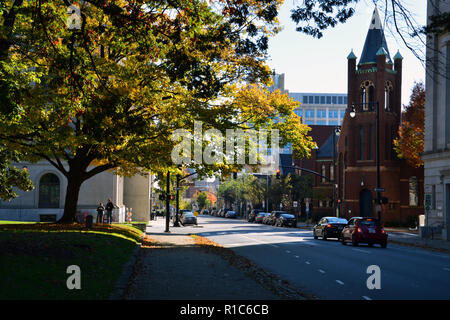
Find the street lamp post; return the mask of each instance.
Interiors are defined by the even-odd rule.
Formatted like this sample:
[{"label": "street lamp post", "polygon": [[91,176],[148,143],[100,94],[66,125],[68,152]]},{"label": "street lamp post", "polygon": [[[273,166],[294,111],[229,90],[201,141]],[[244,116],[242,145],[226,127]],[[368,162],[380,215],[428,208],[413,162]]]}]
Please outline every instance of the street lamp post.
[{"label": "street lamp post", "polygon": [[166,227],[165,232],[169,233],[170,213],[170,171],[167,171],[166,190]]},{"label": "street lamp post", "polygon": [[336,152],[335,147],[336,141],[336,136],[338,137],[340,134],[340,126],[336,126],[333,131],[332,140],[332,144],[333,144],[332,148],[333,152],[332,151],[333,157],[333,161],[332,165],[333,169],[333,175],[332,179],[333,189],[333,210],[337,217],[339,217],[339,211],[338,213],[336,202],[337,202],[336,197],[337,199],[336,174]]},{"label": "street lamp post", "polygon": [[[373,102],[369,104],[373,105],[374,104],[376,108],[376,122],[375,126],[376,134],[376,140],[375,144],[376,150],[376,174],[377,184],[376,191],[377,195],[376,200],[376,205],[379,206],[381,205],[381,187],[380,164],[380,144],[379,137],[380,133],[379,126],[379,112],[380,114],[379,107],[379,103],[378,101],[374,103]],[[356,104],[352,103],[350,113],[349,113],[351,118],[355,118],[356,114],[355,105]],[[382,215],[381,210],[378,210],[378,220],[381,221]]]}]

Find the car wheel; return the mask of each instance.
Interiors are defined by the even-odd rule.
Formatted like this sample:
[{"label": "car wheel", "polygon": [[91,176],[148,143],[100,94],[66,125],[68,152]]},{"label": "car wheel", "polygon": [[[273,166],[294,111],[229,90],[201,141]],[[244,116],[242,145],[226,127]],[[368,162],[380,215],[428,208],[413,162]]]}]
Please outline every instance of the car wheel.
[{"label": "car wheel", "polygon": [[383,242],[382,244],[381,242],[381,246],[382,248],[386,248],[387,246],[387,242]]},{"label": "car wheel", "polygon": [[353,235],[352,238],[352,245],[354,246],[358,246],[358,243],[354,237]]},{"label": "car wheel", "polygon": [[323,240],[327,240],[327,233],[324,229],[323,234],[322,240],[323,238]]},{"label": "car wheel", "polygon": [[316,231],[313,231],[313,235],[314,239],[318,239],[318,237],[315,232]]}]

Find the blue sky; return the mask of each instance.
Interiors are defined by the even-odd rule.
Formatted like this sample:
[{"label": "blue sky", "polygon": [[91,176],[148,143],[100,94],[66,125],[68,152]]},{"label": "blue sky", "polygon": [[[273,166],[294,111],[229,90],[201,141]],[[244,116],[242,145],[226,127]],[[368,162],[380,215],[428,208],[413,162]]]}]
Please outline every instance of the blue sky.
[{"label": "blue sky", "polygon": [[[278,73],[285,73],[285,88],[291,92],[332,93],[347,93],[347,57],[352,48],[358,59],[361,55],[374,7],[373,2],[369,0],[362,0],[356,6],[355,15],[348,21],[324,32],[324,36],[320,40],[295,31],[295,25],[290,18],[290,11],[299,0],[285,0],[279,15],[280,23],[284,29],[269,41],[269,57],[268,65]],[[404,58],[403,65],[402,104],[408,104],[414,81],[425,81],[425,70],[420,62],[401,41],[400,37],[392,35],[386,28],[385,33],[391,58],[395,55],[398,49]],[[416,15],[415,19],[419,24],[424,25],[426,20],[426,0],[404,0],[405,4]],[[379,10],[382,22],[384,18],[383,11]]]}]

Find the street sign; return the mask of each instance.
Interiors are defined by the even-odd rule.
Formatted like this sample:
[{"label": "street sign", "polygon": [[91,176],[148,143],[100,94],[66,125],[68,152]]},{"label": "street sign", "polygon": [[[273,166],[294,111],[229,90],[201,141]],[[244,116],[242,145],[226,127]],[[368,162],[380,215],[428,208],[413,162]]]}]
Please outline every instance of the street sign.
[{"label": "street sign", "polygon": [[199,213],[200,212],[196,211],[193,213],[195,217],[197,217]]},{"label": "street sign", "polygon": [[297,207],[298,206],[298,202],[297,201],[293,201],[293,207]]},{"label": "street sign", "polygon": [[383,188],[374,188],[374,192],[385,192],[385,189]]},{"label": "street sign", "polygon": [[178,190],[179,191],[184,189],[181,187],[177,187],[175,188],[174,189],[174,190]]}]

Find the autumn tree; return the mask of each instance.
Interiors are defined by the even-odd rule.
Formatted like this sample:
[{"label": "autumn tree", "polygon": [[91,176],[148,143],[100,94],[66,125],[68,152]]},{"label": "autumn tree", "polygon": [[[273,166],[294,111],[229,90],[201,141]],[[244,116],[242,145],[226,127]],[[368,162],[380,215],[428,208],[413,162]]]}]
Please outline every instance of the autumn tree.
[{"label": "autumn tree", "polygon": [[400,137],[394,140],[394,148],[399,158],[406,159],[408,164],[414,167],[419,167],[423,165],[423,162],[421,158],[421,154],[424,150],[424,140],[425,104],[425,89],[423,83],[419,82],[414,84],[409,104],[405,106],[405,110],[402,115],[402,122],[398,133]]},{"label": "autumn tree", "polygon": [[[10,150],[18,150],[26,161],[48,161],[67,178],[67,189],[62,223],[70,223],[74,221],[80,188],[85,181],[107,170],[123,175],[131,175],[139,172],[179,170],[171,161],[171,152],[176,142],[171,140],[172,133],[179,128],[192,129],[195,121],[202,121],[204,130],[215,128],[224,132],[228,129],[246,127],[280,129],[281,143],[292,142],[295,151],[306,157],[314,143],[305,136],[308,129],[292,111],[298,106],[293,100],[278,92],[270,94],[265,88],[270,82],[270,70],[265,63],[269,37],[278,31],[277,14],[281,0],[202,1],[87,0],[75,3],[81,11],[79,29],[68,28],[67,11],[71,1],[41,1],[0,0],[0,143]],[[200,164],[195,169],[202,173],[227,172],[233,168],[233,164],[218,164],[207,166]],[[280,118],[280,122],[266,121]]]}]

